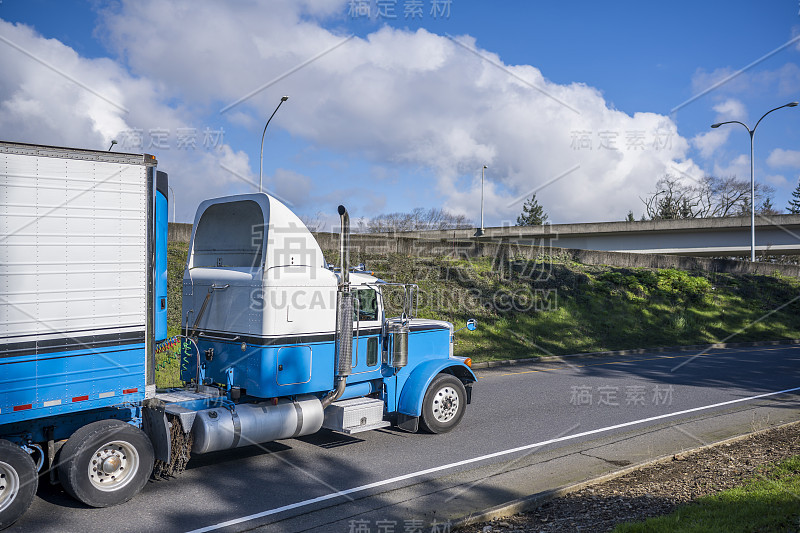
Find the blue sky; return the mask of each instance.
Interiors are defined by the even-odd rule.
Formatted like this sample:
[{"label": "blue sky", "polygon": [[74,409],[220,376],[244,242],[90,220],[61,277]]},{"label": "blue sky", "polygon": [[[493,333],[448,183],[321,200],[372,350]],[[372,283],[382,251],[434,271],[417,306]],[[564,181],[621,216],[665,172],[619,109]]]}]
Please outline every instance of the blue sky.
[{"label": "blue sky", "polygon": [[[257,188],[261,129],[284,93],[290,96],[270,124],[264,149],[264,182],[267,190],[286,200],[297,213],[331,224],[338,203],[347,204],[355,218],[422,207],[442,207],[478,220],[481,166],[486,163],[486,225],[512,224],[525,198],[535,191],[554,223],[621,220],[629,210],[642,214],[641,197],[654,189],[656,180],[668,172],[689,181],[707,175],[749,177],[749,137],[740,125],[710,131],[711,122],[738,119],[752,125],[765,111],[800,98],[800,39],[800,6],[797,1],[753,2],[483,2],[463,0],[371,0],[276,0],[271,2],[125,1],[111,3],[2,0],[0,7],[0,139],[105,149],[113,138],[134,152],[141,134],[141,150],[155,154],[174,185],[178,221],[191,221],[198,202],[207,197],[249,192]],[[763,121],[756,135],[756,179],[775,188],[774,205],[783,208],[800,177],[800,107],[780,110]]]}]

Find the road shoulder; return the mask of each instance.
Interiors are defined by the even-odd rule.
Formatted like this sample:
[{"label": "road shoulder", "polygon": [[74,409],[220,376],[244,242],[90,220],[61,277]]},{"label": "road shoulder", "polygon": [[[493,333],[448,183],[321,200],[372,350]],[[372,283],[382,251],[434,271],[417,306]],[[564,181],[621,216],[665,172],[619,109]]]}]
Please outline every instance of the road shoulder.
[{"label": "road shoulder", "polygon": [[446,524],[452,528],[517,513],[581,488],[604,479],[614,479],[650,464],[720,441],[800,420],[800,412],[794,394],[755,401],[726,410],[702,413],[694,417],[612,434],[563,446],[544,447],[515,455],[501,463],[490,463],[454,472],[448,475],[389,490],[379,494],[365,494],[354,501],[312,509],[301,515],[286,518],[260,527],[257,531],[318,531],[322,532],[379,531],[380,525],[402,532],[407,524],[417,524],[427,531],[437,524]]},{"label": "road shoulder", "polygon": [[621,523],[642,521],[646,519],[671,513],[680,506],[701,497],[735,487],[758,475],[761,468],[800,454],[800,422],[795,421],[738,436],[612,472],[599,477],[497,506],[457,521],[452,527],[462,533],[472,533],[504,530],[548,532],[577,530],[606,531]]}]

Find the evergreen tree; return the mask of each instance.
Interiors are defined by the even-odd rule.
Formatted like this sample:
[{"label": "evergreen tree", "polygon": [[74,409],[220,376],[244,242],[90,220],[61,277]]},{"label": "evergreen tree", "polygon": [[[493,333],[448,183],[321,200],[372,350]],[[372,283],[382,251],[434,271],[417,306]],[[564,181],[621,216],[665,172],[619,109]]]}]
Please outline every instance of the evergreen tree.
[{"label": "evergreen tree", "polygon": [[635,220],[635,218],[632,210],[629,210],[626,219],[627,222],[634,222]]},{"label": "evergreen tree", "polygon": [[534,193],[530,199],[526,200],[523,206],[523,212],[517,217],[516,226],[531,226],[544,224],[548,219],[548,214],[544,212],[543,208],[536,199],[536,195]]},{"label": "evergreen tree", "polygon": [[779,210],[775,209],[771,201],[771,198],[767,197],[762,204],[757,210],[757,213],[763,215],[777,215],[782,213]]},{"label": "evergreen tree", "polygon": [[789,202],[787,209],[791,214],[800,214],[800,181],[797,187],[792,193],[792,198]]}]

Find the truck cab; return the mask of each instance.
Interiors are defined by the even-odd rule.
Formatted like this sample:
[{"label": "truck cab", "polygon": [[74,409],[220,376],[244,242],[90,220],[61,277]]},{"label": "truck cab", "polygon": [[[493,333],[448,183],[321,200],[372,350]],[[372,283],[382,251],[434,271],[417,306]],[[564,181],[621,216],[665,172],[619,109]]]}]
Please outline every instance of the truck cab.
[{"label": "truck cab", "polygon": [[[183,282],[183,334],[196,340],[198,356],[183,366],[182,379],[201,386],[216,386],[239,401],[275,401],[282,398],[315,397],[323,403],[325,426],[349,433],[395,423],[414,432],[420,426],[432,432],[448,431],[460,421],[476,379],[465,359],[453,357],[453,325],[447,322],[414,318],[416,286],[388,283],[362,268],[351,268],[344,260],[338,269],[326,262],[319,245],[300,219],[278,200],[262,192],[207,200],[198,207]],[[358,425],[337,425],[332,420],[347,419],[347,414],[330,415],[338,410],[363,409],[371,401],[378,415],[358,418]],[[343,341],[340,326],[343,293],[351,299],[349,338]],[[403,299],[399,316],[387,317],[386,294],[389,290],[401,292]],[[432,405],[425,414],[426,393],[436,379],[447,384]],[[349,359],[343,366],[341,342],[351,343]],[[336,388],[342,389],[331,406],[323,402]],[[439,404],[446,397],[449,411],[445,417]]]}]

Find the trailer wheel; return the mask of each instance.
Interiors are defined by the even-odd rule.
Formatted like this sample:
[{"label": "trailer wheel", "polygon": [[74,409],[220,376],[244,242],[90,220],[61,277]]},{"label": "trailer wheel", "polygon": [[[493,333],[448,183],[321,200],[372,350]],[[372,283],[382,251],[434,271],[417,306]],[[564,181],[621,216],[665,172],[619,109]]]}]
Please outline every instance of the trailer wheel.
[{"label": "trailer wheel", "polygon": [[12,524],[23,515],[32,502],[38,486],[38,476],[35,465],[31,457],[17,445],[5,440],[0,440],[0,529],[4,529]]},{"label": "trailer wheel", "polygon": [[129,500],[143,488],[151,474],[154,462],[154,453],[152,444],[146,434],[138,428],[118,420],[101,420],[87,425],[76,431],[62,447],[58,464],[58,473],[63,487],[71,496],[91,507],[104,507],[116,505]]},{"label": "trailer wheel", "polygon": [[422,428],[431,433],[437,434],[450,431],[459,423],[464,414],[466,407],[466,391],[462,381],[450,374],[439,374],[430,384],[423,399],[422,416],[420,421]]}]

